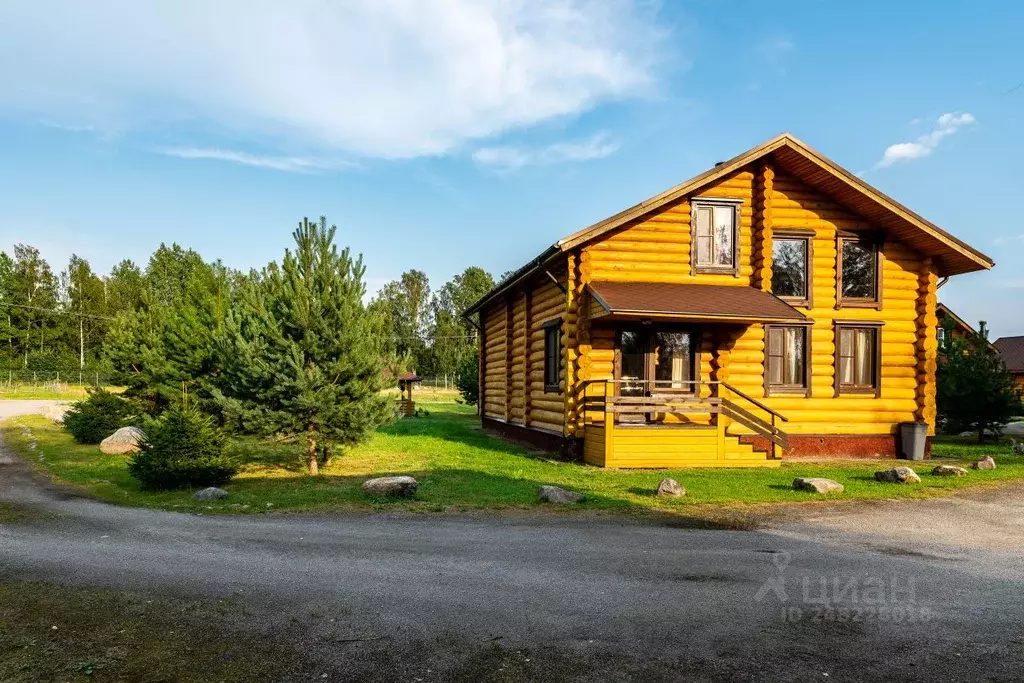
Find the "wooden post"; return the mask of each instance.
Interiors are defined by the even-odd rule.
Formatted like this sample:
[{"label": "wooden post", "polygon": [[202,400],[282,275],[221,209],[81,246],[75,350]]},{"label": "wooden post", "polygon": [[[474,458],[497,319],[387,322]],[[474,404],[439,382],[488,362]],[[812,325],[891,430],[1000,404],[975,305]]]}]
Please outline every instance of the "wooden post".
[{"label": "wooden post", "polygon": [[607,383],[605,386],[605,398],[604,407],[605,411],[604,418],[605,439],[604,448],[604,466],[614,466],[614,440],[615,422],[614,418],[615,414],[610,410],[611,406],[608,399]]}]

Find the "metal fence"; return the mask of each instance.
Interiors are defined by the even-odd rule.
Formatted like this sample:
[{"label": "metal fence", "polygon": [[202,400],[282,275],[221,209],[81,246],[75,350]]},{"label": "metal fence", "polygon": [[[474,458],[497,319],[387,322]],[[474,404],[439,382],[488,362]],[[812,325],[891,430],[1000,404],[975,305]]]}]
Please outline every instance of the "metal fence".
[{"label": "metal fence", "polygon": [[25,385],[43,388],[71,385],[104,386],[111,386],[113,382],[111,377],[103,372],[86,370],[78,371],[36,371],[21,369],[0,370],[0,384],[9,387],[20,385]]}]

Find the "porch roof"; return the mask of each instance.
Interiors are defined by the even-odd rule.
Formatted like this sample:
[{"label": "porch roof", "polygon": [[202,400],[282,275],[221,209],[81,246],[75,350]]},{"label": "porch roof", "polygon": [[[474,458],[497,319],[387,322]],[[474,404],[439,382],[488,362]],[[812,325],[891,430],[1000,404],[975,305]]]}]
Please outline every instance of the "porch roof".
[{"label": "porch roof", "polygon": [[807,317],[774,295],[748,286],[697,284],[674,284],[650,282],[593,282],[588,285],[590,293],[604,311],[595,317],[613,315],[617,317],[702,320],[726,322],[808,322]]}]

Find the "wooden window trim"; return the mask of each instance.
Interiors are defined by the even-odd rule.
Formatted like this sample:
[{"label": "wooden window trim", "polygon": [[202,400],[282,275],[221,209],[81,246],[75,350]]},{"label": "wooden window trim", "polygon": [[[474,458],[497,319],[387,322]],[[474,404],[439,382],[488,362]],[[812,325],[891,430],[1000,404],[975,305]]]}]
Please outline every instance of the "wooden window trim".
[{"label": "wooden window trim", "polygon": [[776,296],[792,306],[803,307],[809,309],[813,309],[813,267],[815,231],[786,228],[773,229],[772,239],[802,239],[806,241],[806,266],[805,271],[806,297],[792,297]]},{"label": "wooden window trim", "polygon": [[[883,321],[836,320],[834,332],[834,395],[838,397],[842,395],[872,395],[876,398],[881,397],[881,363],[882,333]],[[846,329],[871,329],[874,333],[874,346],[872,376],[873,387],[859,387],[851,385],[841,385],[840,378],[841,331]]]},{"label": "wooden window trim", "polygon": [[[562,355],[561,350],[561,332],[562,320],[560,317],[543,322],[541,327],[544,331],[543,352],[544,382],[544,393],[561,393],[561,386],[562,364],[561,359]],[[558,359],[556,374],[556,380],[555,384],[549,383],[548,368],[548,334],[551,329],[556,330],[556,335],[558,350]]]},{"label": "wooden window trim", "polygon": [[[811,360],[812,329],[813,321],[802,324],[764,324],[764,343],[765,349],[763,371],[763,382],[764,396],[785,395],[811,397],[811,373],[812,369]],[[770,333],[773,328],[783,329],[792,328],[802,328],[804,335],[804,353],[803,366],[804,386],[774,384],[770,383],[770,357],[769,353]]]},{"label": "wooden window trim", "polygon": [[[883,268],[882,255],[884,244],[882,240],[872,235],[838,232],[836,238],[836,309],[849,308],[871,308],[882,311],[882,272]],[[873,249],[875,258],[875,298],[849,298],[843,297],[842,267],[843,263],[843,243],[849,241],[857,241]]]},{"label": "wooden window trim", "polygon": [[[709,197],[697,197],[690,200],[690,255],[691,275],[706,274],[721,274],[739,277],[741,257],[740,240],[742,228],[742,199]],[[729,206],[734,207],[733,245],[733,266],[697,266],[697,239],[696,235],[697,225],[697,208],[702,207]]]}]

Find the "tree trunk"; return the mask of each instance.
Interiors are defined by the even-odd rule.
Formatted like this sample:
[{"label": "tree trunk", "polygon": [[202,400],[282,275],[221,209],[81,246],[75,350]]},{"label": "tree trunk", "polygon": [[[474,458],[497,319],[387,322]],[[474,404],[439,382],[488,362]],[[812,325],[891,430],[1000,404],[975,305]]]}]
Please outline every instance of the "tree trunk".
[{"label": "tree trunk", "polygon": [[314,476],[318,475],[317,440],[316,428],[314,423],[310,422],[307,427],[307,462],[309,470],[309,474]]},{"label": "tree trunk", "polygon": [[980,425],[978,431],[978,443],[981,444],[984,442],[984,429],[985,429],[983,425]]},{"label": "tree trunk", "polygon": [[80,317],[79,334],[80,332],[80,370],[84,369],[84,336],[83,319],[84,318]]},{"label": "tree trunk", "polygon": [[332,464],[333,456],[333,451],[331,445],[325,443],[320,448],[320,466],[328,467]]}]

